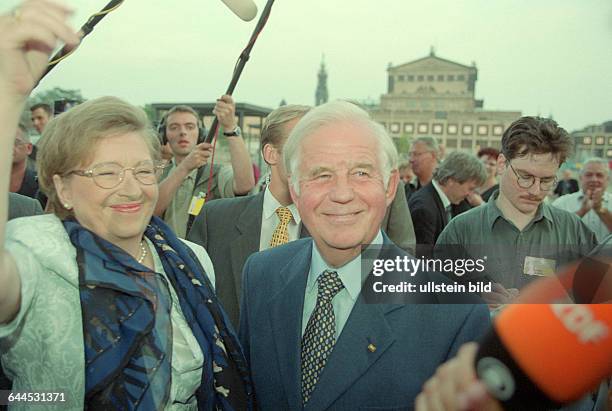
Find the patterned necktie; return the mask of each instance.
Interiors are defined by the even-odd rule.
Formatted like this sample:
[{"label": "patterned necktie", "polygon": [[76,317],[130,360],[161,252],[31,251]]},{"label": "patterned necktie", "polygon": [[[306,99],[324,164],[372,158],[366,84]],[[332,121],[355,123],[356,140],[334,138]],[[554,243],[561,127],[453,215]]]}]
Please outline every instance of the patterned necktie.
[{"label": "patterned necktie", "polygon": [[292,214],[290,210],[286,207],[280,206],[275,211],[279,219],[279,222],[273,233],[272,238],[270,242],[270,249],[279,245],[286,244],[289,240],[288,229],[288,225],[292,218]]},{"label": "patterned necktie", "polygon": [[335,344],[335,317],[332,304],[333,297],[345,287],[335,271],[326,271],[318,278],[318,293],[315,307],[308,321],[302,341],[301,356],[302,380],[302,389],[303,403],[306,404],[315,388],[320,375]]}]

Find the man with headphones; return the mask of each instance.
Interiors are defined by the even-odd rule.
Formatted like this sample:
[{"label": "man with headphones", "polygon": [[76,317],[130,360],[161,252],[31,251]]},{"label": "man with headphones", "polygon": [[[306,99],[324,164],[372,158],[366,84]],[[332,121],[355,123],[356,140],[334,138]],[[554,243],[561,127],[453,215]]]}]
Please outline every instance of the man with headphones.
[{"label": "man with headphones", "polygon": [[[160,124],[160,135],[163,143],[168,143],[174,156],[164,171],[159,188],[159,197],[155,213],[162,216],[180,238],[185,238],[189,225],[198,214],[204,202],[217,198],[225,198],[248,194],[255,184],[250,157],[241,135],[241,131],[236,122],[234,101],[230,95],[223,95],[217,102],[213,111],[217,118],[228,143],[232,166],[214,164],[212,171],[208,160],[212,153],[212,144],[203,142],[206,132],[196,111],[188,106],[176,106],[170,109]],[[209,181],[212,176],[209,193],[208,194]]]}]

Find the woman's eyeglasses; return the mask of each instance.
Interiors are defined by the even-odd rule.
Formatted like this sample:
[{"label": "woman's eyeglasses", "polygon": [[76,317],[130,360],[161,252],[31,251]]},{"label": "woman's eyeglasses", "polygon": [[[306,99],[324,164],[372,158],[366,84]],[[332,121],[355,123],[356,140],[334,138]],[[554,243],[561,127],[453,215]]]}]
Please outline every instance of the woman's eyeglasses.
[{"label": "woman's eyeglasses", "polygon": [[85,177],[92,178],[95,184],[101,188],[108,189],[114,188],[120,184],[125,177],[125,171],[131,170],[135,179],[140,183],[144,185],[152,185],[157,183],[160,174],[164,167],[163,165],[156,165],[151,162],[144,162],[132,167],[125,168],[116,163],[104,163],[96,165],[90,169],[86,170],[73,170],[64,175],[69,175],[73,174]]}]

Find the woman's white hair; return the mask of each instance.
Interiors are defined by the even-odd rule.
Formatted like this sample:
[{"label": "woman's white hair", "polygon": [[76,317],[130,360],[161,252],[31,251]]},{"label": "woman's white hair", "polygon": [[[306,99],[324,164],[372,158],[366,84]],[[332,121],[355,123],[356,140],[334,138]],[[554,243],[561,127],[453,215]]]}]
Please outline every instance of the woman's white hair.
[{"label": "woman's white hair", "polygon": [[283,148],[283,159],[286,170],[291,177],[291,183],[295,192],[299,195],[299,167],[301,159],[301,147],[305,138],[311,135],[324,126],[337,123],[347,123],[360,124],[369,129],[378,142],[378,153],[382,177],[386,188],[387,187],[391,173],[398,166],[398,153],[395,145],[383,126],[372,119],[366,111],[354,104],[346,101],[338,100],[323,104],[312,109],[299,121],[290,134]]}]

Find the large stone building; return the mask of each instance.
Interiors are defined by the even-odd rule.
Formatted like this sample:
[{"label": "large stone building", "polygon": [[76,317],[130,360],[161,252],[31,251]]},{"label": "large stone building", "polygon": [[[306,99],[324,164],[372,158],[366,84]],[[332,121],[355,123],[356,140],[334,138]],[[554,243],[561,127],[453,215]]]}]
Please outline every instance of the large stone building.
[{"label": "large stone building", "polygon": [[600,157],[612,161],[612,120],[602,124],[589,126],[579,131],[575,131],[571,133],[575,144],[575,152],[573,159],[578,163],[590,157]]},{"label": "large stone building", "polygon": [[450,151],[459,149],[474,152],[480,148],[490,146],[499,148],[502,134],[506,127],[521,115],[521,111],[488,111],[483,109],[483,100],[475,99],[475,88],[477,77],[477,69],[474,63],[468,66],[437,57],[432,50],[429,56],[397,66],[388,66],[388,93],[381,96],[380,105],[369,108],[373,118],[383,124],[392,137],[399,139],[410,139],[421,136],[433,136]]}]

